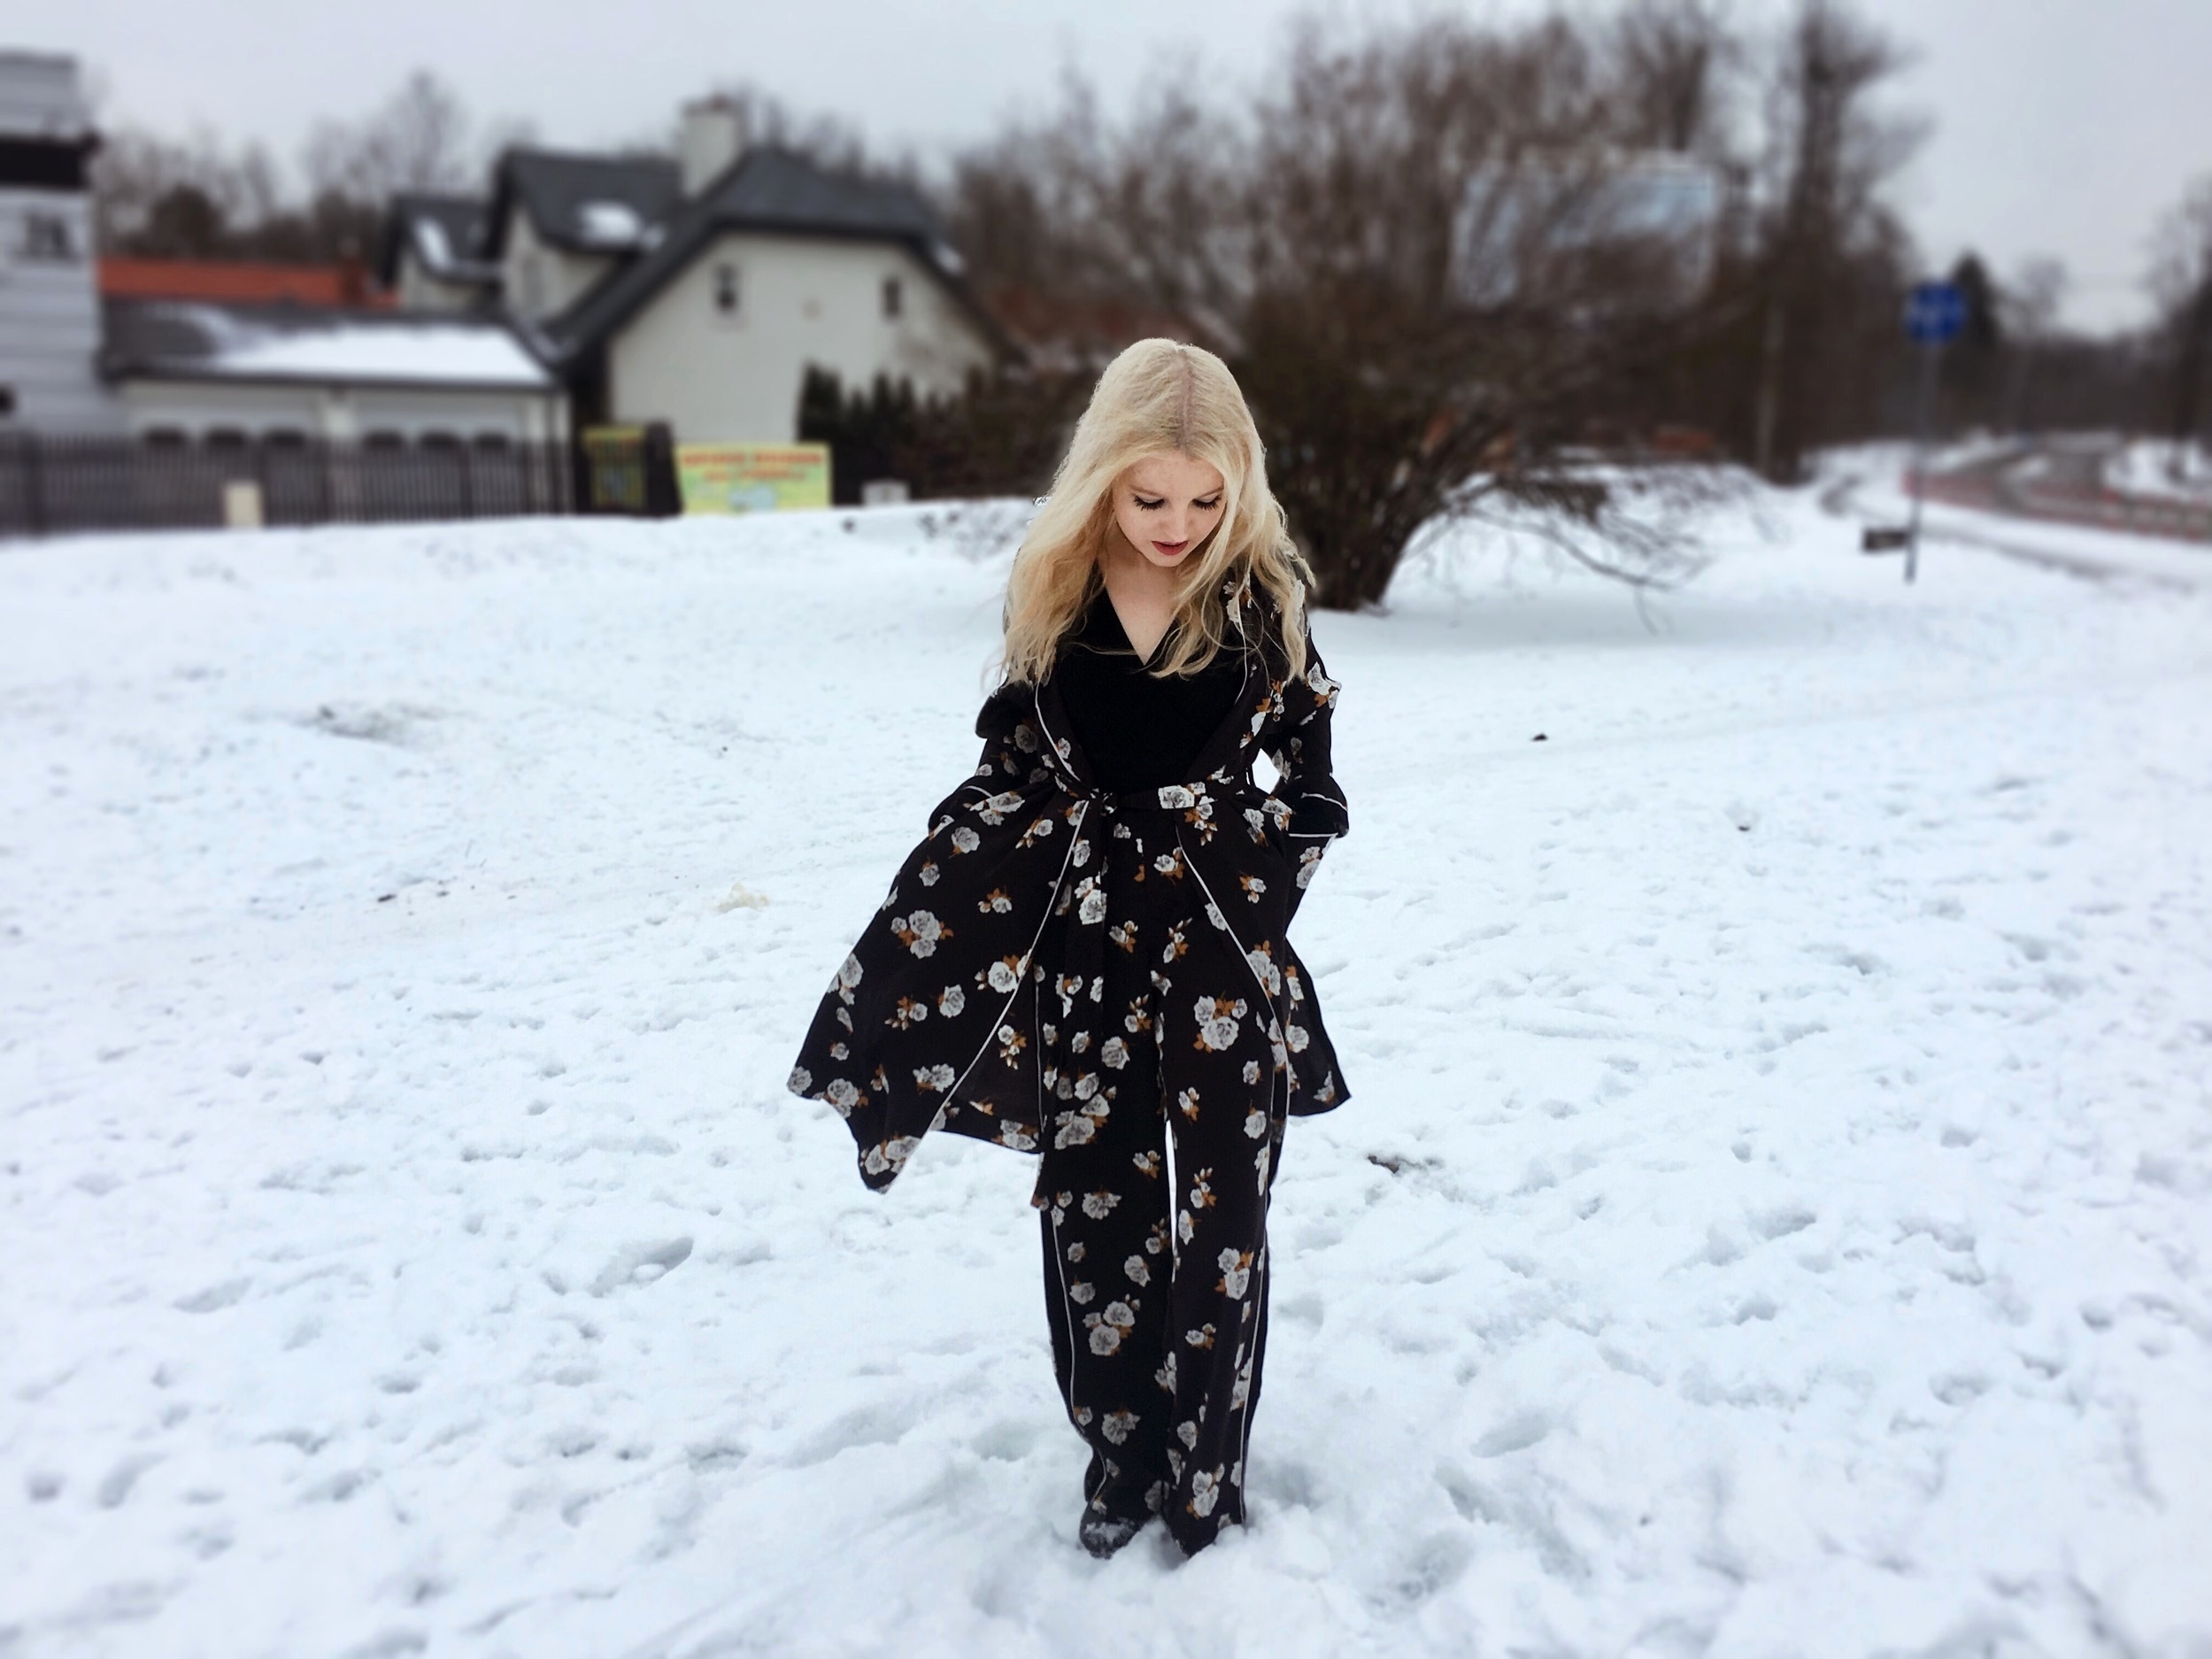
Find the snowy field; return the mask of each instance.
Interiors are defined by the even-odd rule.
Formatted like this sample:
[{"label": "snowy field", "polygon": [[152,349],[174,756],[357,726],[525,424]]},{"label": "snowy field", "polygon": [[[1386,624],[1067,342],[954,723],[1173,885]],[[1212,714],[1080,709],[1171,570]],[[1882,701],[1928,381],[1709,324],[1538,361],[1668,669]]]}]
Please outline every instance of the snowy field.
[{"label": "snowy field", "polygon": [[1944,542],[1910,590],[1807,493],[1724,528],[1715,568],[1643,621],[1618,587],[1458,545],[1408,571],[1387,613],[1320,621],[1344,694],[1336,751],[1354,818],[1298,922],[1356,1099],[1292,1128],[1276,1200],[1276,1308],[1247,1531],[1183,1565],[1155,1530],[1105,1565],[1075,1544],[1082,1451],[1052,1393],[1024,1158],[935,1139],[887,1199],[861,1188],[843,1125],[782,1089],[805,1018],[932,803],[966,772],[1005,564],[917,512],[660,525],[580,521],[81,541],[0,552],[0,1655],[703,1657],[706,1655],[2162,1655],[2212,1651],[2212,586],[2066,572]]}]

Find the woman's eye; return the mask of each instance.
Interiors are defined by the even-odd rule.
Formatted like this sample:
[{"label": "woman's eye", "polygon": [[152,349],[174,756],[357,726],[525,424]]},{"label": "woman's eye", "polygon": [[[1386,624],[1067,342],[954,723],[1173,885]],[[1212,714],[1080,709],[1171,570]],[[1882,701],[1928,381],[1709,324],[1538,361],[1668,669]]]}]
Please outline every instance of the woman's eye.
[{"label": "woman's eye", "polygon": [[1165,505],[1165,498],[1151,499],[1137,497],[1134,498],[1135,504],[1140,510],[1148,511],[1157,510]]},{"label": "woman's eye", "polygon": [[1220,505],[1220,498],[1216,498],[1208,500],[1194,501],[1192,505],[1196,510],[1202,512],[1211,512]]}]

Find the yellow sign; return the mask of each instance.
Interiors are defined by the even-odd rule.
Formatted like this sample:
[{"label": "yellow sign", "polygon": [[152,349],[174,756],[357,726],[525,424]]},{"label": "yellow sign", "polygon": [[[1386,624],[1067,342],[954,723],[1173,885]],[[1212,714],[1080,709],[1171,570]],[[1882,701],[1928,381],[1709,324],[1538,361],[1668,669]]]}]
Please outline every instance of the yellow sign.
[{"label": "yellow sign", "polygon": [[828,444],[814,443],[790,444],[683,444],[676,446],[676,460],[684,511],[688,513],[722,513],[828,507],[830,504],[830,453]]}]

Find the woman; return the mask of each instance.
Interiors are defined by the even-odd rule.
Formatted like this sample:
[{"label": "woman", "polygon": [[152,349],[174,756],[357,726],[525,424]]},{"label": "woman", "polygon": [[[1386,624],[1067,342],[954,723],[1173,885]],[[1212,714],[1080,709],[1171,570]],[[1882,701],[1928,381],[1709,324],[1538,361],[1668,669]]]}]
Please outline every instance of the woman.
[{"label": "woman", "polygon": [[[1152,339],[1128,348],[1106,371],[1013,566],[1006,613],[1003,682],[977,720],[984,747],[974,776],[945,799],[821,1003],[790,1084],[836,1107],[856,1136],[863,1181],[884,1189],[932,1127],[1038,1153],[1045,1291],[1057,1377],[1068,1414],[1091,1450],[1080,1537],[1095,1555],[1111,1555],[1157,1513],[1188,1553],[1245,1515],[1245,1449],[1260,1387],[1270,1270],[1265,1215],[1286,1116],[1325,1111],[1347,1099],[1307,976],[1283,935],[1299,899],[1348,815],[1330,771],[1330,719],[1337,691],[1306,636],[1306,568],[1266,482],[1260,443],[1239,390],[1221,359],[1196,347]],[[1271,791],[1252,782],[1252,762],[1264,752],[1278,773]]]}]

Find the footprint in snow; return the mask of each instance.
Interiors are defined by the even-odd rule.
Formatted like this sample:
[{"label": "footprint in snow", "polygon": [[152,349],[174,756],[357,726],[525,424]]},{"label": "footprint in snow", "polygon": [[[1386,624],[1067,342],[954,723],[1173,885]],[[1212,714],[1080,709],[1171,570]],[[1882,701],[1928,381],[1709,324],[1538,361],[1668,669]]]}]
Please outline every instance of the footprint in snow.
[{"label": "footprint in snow", "polygon": [[1485,1458],[1499,1456],[1527,1449],[1547,1437],[1553,1426],[1548,1417],[1539,1410],[1528,1410],[1512,1415],[1476,1440],[1474,1449],[1476,1455]]},{"label": "footprint in snow", "polygon": [[672,1239],[630,1246],[613,1257],[590,1284],[591,1294],[603,1297],[626,1285],[651,1284],[687,1261],[693,1251],[693,1240],[687,1236]]},{"label": "footprint in snow", "polygon": [[210,1313],[232,1306],[243,1298],[251,1284],[250,1278],[240,1277],[220,1282],[179,1300],[173,1304],[179,1310],[194,1314]]}]

